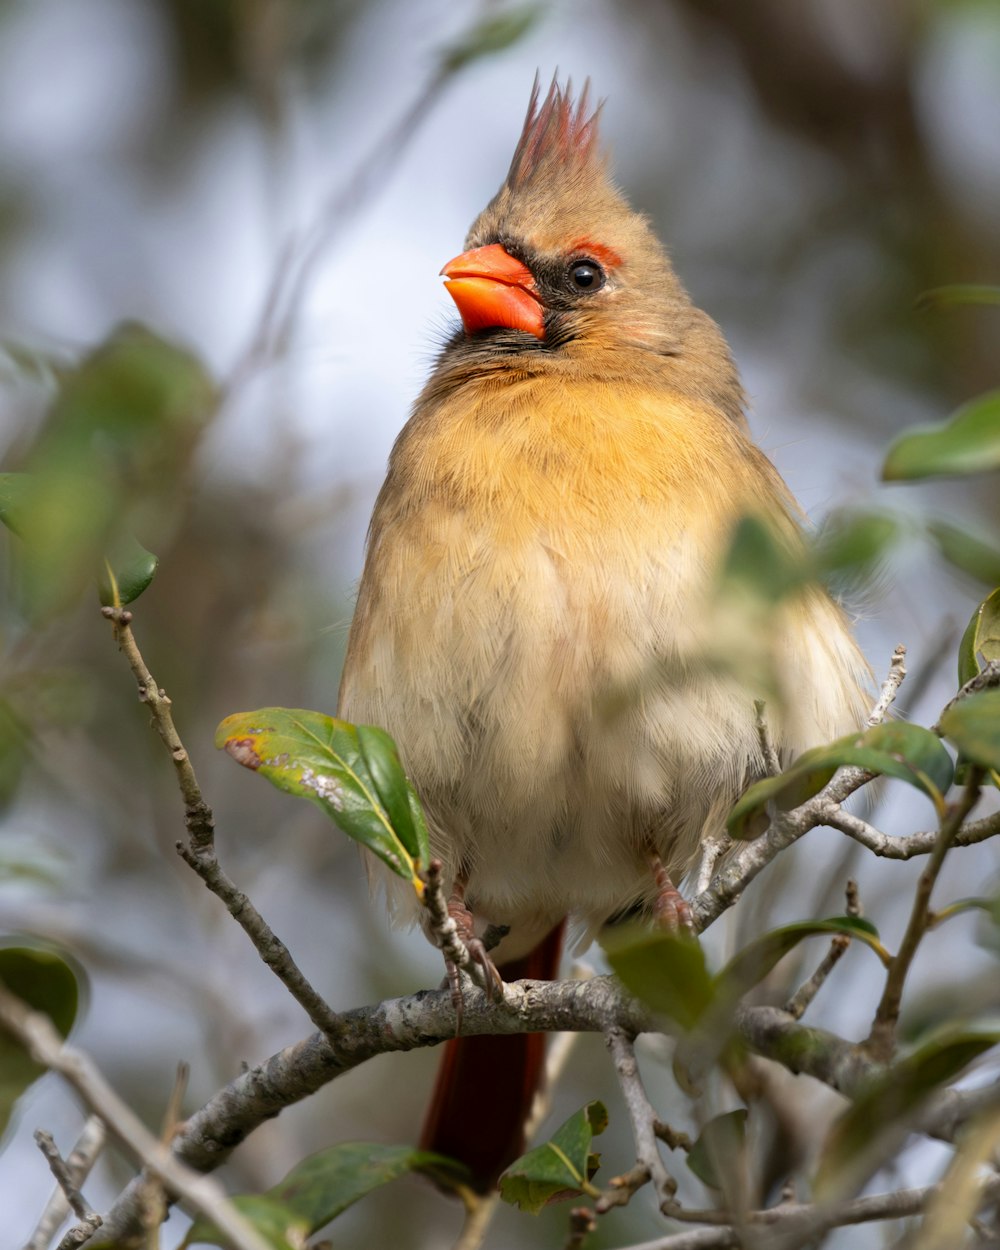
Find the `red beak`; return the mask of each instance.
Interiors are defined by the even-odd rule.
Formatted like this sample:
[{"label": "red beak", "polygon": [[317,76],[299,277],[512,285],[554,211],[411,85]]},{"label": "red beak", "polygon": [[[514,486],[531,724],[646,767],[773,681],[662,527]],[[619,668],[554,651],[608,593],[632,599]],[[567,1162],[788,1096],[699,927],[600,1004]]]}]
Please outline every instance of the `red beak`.
[{"label": "red beak", "polygon": [[451,260],[440,272],[449,280],[444,283],[459,309],[467,335],[486,328],[501,327],[524,330],[540,339],[545,337],[542,306],[536,293],[536,284],[529,269],[507,253],[500,244],[492,244],[465,253]]}]

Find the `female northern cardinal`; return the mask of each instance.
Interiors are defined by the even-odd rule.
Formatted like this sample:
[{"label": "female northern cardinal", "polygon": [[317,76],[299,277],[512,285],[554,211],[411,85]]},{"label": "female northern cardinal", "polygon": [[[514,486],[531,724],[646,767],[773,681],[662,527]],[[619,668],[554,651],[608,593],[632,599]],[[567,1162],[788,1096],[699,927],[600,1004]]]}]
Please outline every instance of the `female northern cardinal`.
[{"label": "female northern cardinal", "polygon": [[[798,510],[775,468],[749,438],[740,383],[720,328],[691,302],[645,218],[631,210],[608,177],[597,144],[597,116],[554,82],[540,107],[537,84],[506,181],[469,231],[465,251],[442,270],[464,324],[448,342],[395,447],[374,510],[340,695],[340,715],[390,731],[429,816],[433,852],[444,864],[445,879],[477,921],[510,926],[494,957],[507,979],[555,977],[566,916],[595,928],[626,908],[653,905],[666,873],[678,881],[748,783],[765,772],[750,688],[704,660],[718,566],[739,517],[762,513],[788,542],[796,541]],[[483,1189],[521,1151],[523,1123],[540,1078],[541,1037],[463,1038],[449,1044],[424,1133],[424,1145],[464,1160]],[[784,757],[859,726],[869,672],[838,607],[816,588],[793,599],[772,625],[792,706],[770,708],[771,731]],[[411,889],[396,879],[395,903],[417,913]]]}]

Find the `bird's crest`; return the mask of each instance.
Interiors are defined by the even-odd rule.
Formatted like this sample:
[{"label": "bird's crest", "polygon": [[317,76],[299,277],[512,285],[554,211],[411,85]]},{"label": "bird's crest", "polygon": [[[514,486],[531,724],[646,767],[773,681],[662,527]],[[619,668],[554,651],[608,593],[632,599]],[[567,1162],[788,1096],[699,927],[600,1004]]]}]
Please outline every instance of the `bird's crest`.
[{"label": "bird's crest", "polygon": [[536,74],[525,122],[505,182],[513,191],[521,188],[538,172],[558,167],[579,169],[599,160],[598,126],[601,104],[590,112],[588,79],[577,101],[573,100],[571,80],[562,89],[554,77],[545,98],[539,106],[540,84]]}]

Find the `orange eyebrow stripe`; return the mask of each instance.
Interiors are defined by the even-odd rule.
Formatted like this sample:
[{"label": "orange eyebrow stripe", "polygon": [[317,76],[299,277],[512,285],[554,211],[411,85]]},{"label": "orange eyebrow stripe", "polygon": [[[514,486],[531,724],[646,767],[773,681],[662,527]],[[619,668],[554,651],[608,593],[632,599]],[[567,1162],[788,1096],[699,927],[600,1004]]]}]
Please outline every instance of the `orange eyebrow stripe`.
[{"label": "orange eyebrow stripe", "polygon": [[585,253],[600,261],[607,266],[613,268],[622,264],[622,257],[615,249],[585,237],[577,240],[571,246],[571,250]]}]

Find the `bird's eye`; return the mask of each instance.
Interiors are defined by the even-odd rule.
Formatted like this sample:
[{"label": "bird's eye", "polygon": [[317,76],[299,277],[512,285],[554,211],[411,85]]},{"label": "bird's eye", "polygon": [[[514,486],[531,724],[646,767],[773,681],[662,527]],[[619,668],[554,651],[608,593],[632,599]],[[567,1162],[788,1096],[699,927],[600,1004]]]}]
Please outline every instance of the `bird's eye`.
[{"label": "bird's eye", "polygon": [[589,293],[599,289],[605,284],[605,273],[601,266],[595,261],[588,259],[582,259],[571,262],[568,271],[568,276],[571,287],[575,290]]}]

